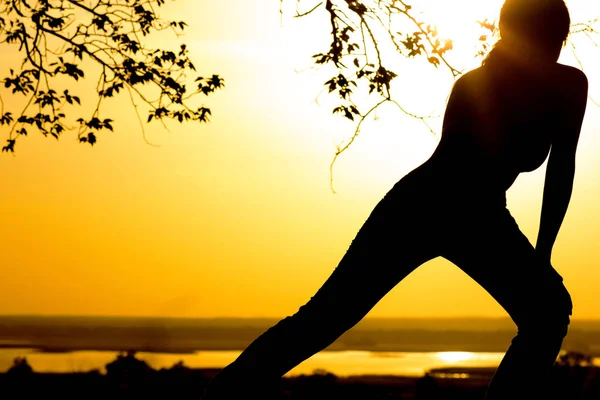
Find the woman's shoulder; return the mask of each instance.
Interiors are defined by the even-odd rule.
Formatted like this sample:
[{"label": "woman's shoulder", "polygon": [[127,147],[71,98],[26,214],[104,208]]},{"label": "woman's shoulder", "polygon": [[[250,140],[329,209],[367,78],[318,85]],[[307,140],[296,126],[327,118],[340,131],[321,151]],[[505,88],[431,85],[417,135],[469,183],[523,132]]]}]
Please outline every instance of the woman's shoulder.
[{"label": "woman's shoulder", "polygon": [[588,91],[588,81],[587,77],[583,71],[574,67],[557,63],[548,73],[548,78],[546,81],[557,99],[561,108],[566,109],[572,109],[575,111],[584,108],[587,101]]},{"label": "woman's shoulder", "polygon": [[562,64],[557,63],[555,71],[557,81],[562,83],[565,88],[573,90],[587,90],[588,85],[588,81],[587,77],[583,71],[577,68],[570,66]]},{"label": "woman's shoulder", "polygon": [[587,78],[584,72],[581,70],[572,66],[567,65],[558,63],[555,64],[557,73],[564,75],[565,77],[569,77],[578,80],[587,82]]},{"label": "woman's shoulder", "polygon": [[455,85],[456,86],[468,86],[474,83],[479,80],[480,80],[482,67],[479,67],[468,71],[464,73],[456,80]]},{"label": "woman's shoulder", "polygon": [[473,94],[473,89],[481,86],[482,81],[481,78],[481,72],[480,74],[481,67],[475,69],[467,71],[459,76],[454,83],[452,88],[452,92],[456,95],[464,95]]}]

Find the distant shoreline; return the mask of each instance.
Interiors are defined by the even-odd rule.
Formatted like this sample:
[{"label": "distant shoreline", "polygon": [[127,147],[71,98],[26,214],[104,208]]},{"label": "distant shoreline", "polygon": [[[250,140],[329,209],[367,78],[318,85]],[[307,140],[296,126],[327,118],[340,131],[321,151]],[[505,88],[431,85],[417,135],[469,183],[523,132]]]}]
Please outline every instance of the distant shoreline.
[{"label": "distant shoreline", "polygon": [[[209,317],[188,317],[166,316],[106,315],[59,314],[36,314],[17,313],[13,314],[0,314],[0,320],[6,318],[52,318],[61,319],[65,318],[72,319],[142,319],[153,320],[151,319],[162,320],[210,320],[233,321],[255,320],[260,321],[277,321],[286,316],[244,317],[227,316]],[[405,317],[391,317],[369,316],[365,317],[362,321],[390,320],[404,320],[408,321],[413,320],[417,321],[419,320],[423,321],[428,320],[432,321],[455,320],[505,320],[510,321],[510,317],[506,316],[477,316],[460,315],[456,316],[443,316]],[[600,322],[600,318],[573,318],[572,321]]]},{"label": "distant shoreline", "polygon": [[[25,350],[33,353],[48,354],[66,354],[80,352],[100,352],[123,353],[130,351],[138,353],[156,354],[185,355],[192,355],[203,352],[242,352],[244,348],[213,349],[208,348],[194,349],[158,348],[147,348],[141,347],[137,348],[105,347],[100,346],[94,347],[73,347],[69,348],[61,347],[31,346],[21,345],[1,344],[0,350]],[[470,349],[467,347],[459,349],[444,349],[440,348],[434,349],[416,349],[402,348],[390,350],[374,349],[325,349],[324,352],[332,353],[353,352],[361,352],[382,354],[389,353],[432,353],[455,352],[482,353],[504,353],[506,349],[502,350],[492,350]],[[600,358],[600,352],[590,353],[585,354],[595,358]]]},{"label": "distant shoreline", "polygon": [[[58,314],[0,314],[0,320],[5,319],[88,319],[106,320],[110,319],[119,320],[161,320],[174,321],[178,320],[185,321],[268,321],[270,322],[277,321],[287,316],[253,317],[234,317],[230,316],[208,317],[191,317],[169,316],[102,315]],[[443,316],[431,317],[427,316],[421,317],[389,317],[367,316],[359,323],[372,321],[495,321],[511,323],[513,322],[508,315],[505,316]],[[596,323],[600,324],[600,318],[572,318],[572,322]]]},{"label": "distant shoreline", "polygon": [[[275,319],[201,319],[104,317],[0,316],[0,349],[32,349],[37,352],[58,353],[81,351],[107,351],[116,352],[132,350],[149,353],[191,354],[203,351],[241,351],[273,324]],[[430,319],[392,319],[370,318],[362,321],[335,341],[326,351],[410,352],[414,353],[437,352],[505,352],[516,333],[516,328],[511,320],[498,318]],[[600,356],[600,321],[580,321],[572,323],[563,347],[566,350],[581,352],[594,357]]]}]

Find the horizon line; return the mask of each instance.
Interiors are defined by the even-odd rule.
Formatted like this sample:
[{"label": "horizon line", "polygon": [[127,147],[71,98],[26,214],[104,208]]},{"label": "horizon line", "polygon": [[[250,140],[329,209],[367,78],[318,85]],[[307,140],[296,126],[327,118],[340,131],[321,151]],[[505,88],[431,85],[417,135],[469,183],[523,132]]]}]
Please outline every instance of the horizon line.
[{"label": "horizon line", "polygon": [[[186,316],[122,315],[88,314],[90,315],[74,314],[29,314],[16,313],[12,314],[0,314],[0,318],[103,318],[126,319],[150,319],[195,320],[279,320],[286,316],[254,316],[250,317],[238,316],[222,316],[214,317]],[[379,316],[365,317],[359,322],[371,320],[497,320],[511,320],[510,316],[471,316],[465,315],[463,316],[430,316],[416,317],[412,316],[384,317]],[[600,317],[593,318],[590,317],[586,318],[571,318],[571,322],[576,321],[589,321],[600,322]]]}]

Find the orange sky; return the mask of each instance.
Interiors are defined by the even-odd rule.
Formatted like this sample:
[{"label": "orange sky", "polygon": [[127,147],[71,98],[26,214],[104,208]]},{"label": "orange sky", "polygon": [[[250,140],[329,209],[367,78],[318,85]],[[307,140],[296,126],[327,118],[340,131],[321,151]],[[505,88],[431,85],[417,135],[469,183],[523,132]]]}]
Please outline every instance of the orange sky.
[{"label": "orange sky", "polygon": [[[148,126],[148,139],[161,147],[145,144],[127,96],[108,103],[104,114],[115,118],[116,133],[102,133],[94,149],[66,135],[58,142],[33,134],[18,143],[16,156],[1,154],[2,188],[0,215],[4,229],[0,230],[0,314],[55,314],[214,317],[218,316],[281,317],[296,312],[330,274],[374,205],[398,179],[425,160],[437,145],[437,139],[420,124],[390,108],[380,111],[377,121],[369,121],[355,145],[338,161],[335,171],[336,195],[329,190],[329,167],[337,142],[351,132],[352,126],[331,115],[330,98],[322,97],[321,106],[313,102],[327,75],[308,70],[311,55],[324,49],[328,28],[321,15],[304,21],[285,17],[281,28],[277,3],[224,0],[217,2],[182,0],[167,5],[164,11],[191,24],[184,41],[189,44],[200,74],[220,73],[226,80],[226,89],[207,100],[215,115],[209,125],[170,125],[170,134],[157,125]],[[600,166],[599,108],[590,102],[581,138],[575,189],[570,208],[555,247],[553,261],[573,295],[575,318],[600,318],[599,222]],[[504,316],[504,312],[485,292],[449,262],[439,259],[427,263],[406,279],[371,312],[370,316]],[[398,80],[406,89],[399,94],[414,110],[442,112],[452,80],[448,73],[413,64]],[[508,193],[509,208],[530,240],[536,241],[544,169],[522,176]],[[583,45],[580,49],[591,83],[591,94],[600,97],[593,59],[599,56]],[[584,0],[568,2],[574,15],[591,16]],[[567,50],[562,61],[575,65]]]}]

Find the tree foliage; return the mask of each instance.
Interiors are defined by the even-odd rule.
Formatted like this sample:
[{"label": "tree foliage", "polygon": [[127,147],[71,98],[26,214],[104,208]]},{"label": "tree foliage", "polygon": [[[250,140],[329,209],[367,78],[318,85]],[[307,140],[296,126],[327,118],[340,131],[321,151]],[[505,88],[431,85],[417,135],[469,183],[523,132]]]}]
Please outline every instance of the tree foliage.
[{"label": "tree foliage", "polygon": [[[209,77],[193,76],[196,70],[188,55],[188,48],[184,43],[175,51],[147,46],[148,35],[169,29],[179,36],[186,27],[185,21],[168,21],[160,18],[158,12],[166,0],[0,0],[0,44],[16,46],[23,61],[9,70],[8,75],[2,80],[5,92],[25,97],[25,106],[15,112],[4,109],[7,104],[0,96],[0,125],[8,129],[7,143],[1,150],[5,152],[14,152],[17,138],[34,130],[58,139],[66,131],[75,131],[80,142],[95,145],[101,130],[113,131],[113,120],[101,114],[103,100],[127,91],[142,124],[142,119],[136,101],[142,101],[148,108],[146,122],[173,119],[180,122],[189,121],[209,122],[211,108],[190,106],[190,99],[197,94],[208,96],[224,86],[224,80],[216,74]],[[97,79],[96,94],[83,97],[76,89],[84,79]],[[81,107],[84,102],[91,102],[90,112]],[[88,70],[98,71],[95,77],[89,77]],[[192,89],[186,86],[190,79],[194,79]]]}]

